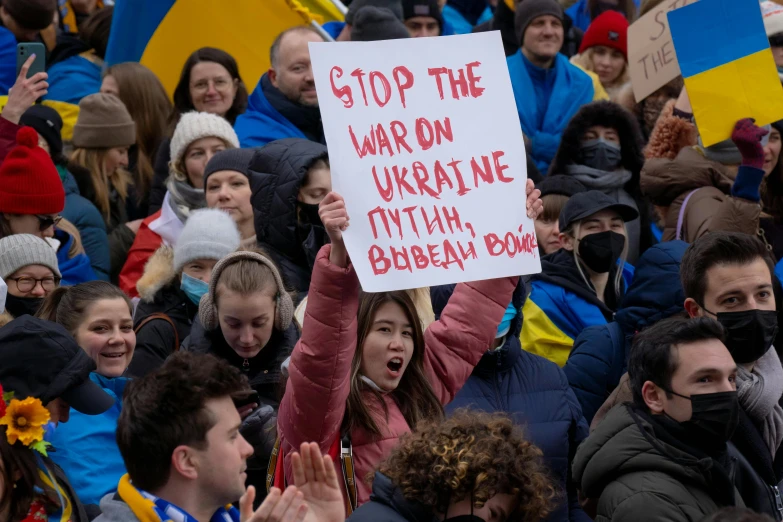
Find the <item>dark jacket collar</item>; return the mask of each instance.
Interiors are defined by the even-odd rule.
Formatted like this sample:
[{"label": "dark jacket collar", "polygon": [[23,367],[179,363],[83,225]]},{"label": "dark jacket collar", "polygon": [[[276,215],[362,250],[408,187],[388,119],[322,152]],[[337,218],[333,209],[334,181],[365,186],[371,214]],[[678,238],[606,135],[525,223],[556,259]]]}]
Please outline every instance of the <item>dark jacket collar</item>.
[{"label": "dark jacket collar", "polygon": [[433,522],[437,520],[429,507],[416,502],[409,501],[404,498],[400,489],[392,483],[391,479],[379,472],[376,472],[374,477],[370,501],[383,504],[395,510],[401,517],[409,522]]},{"label": "dark jacket collar", "polygon": [[319,107],[315,106],[305,106],[290,100],[278,89],[273,85],[269,79],[268,75],[264,75],[261,80],[261,87],[265,96],[271,105],[283,116],[298,128],[309,140],[325,144],[323,126]]}]

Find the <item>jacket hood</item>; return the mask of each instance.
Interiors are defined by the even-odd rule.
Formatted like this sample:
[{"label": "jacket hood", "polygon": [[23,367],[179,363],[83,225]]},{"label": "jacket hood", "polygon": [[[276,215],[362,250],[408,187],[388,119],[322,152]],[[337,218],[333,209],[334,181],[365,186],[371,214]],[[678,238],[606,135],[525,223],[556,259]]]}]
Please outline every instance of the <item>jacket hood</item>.
[{"label": "jacket hood", "polygon": [[138,522],[138,519],[128,505],[118,497],[117,493],[110,493],[103,497],[100,502],[100,507],[102,514],[94,522]]},{"label": "jacket hood", "polygon": [[559,147],[549,172],[553,174],[567,174],[566,165],[578,163],[576,158],[583,136],[589,127],[598,125],[615,129],[620,137],[622,153],[621,167],[632,173],[632,179],[625,186],[638,185],[640,172],[644,162],[642,150],[643,140],[640,128],[638,123],[631,113],[613,102],[605,101],[598,101],[583,106],[570,121],[563,132]]},{"label": "jacket hood", "polygon": [[616,314],[616,320],[627,334],[632,334],[661,320],[683,311],[685,298],[680,278],[680,264],[688,244],[682,241],[670,241],[653,246],[644,253],[636,266],[633,280]]},{"label": "jacket hood", "polygon": [[254,155],[249,168],[252,187],[252,204],[255,210],[255,228],[259,243],[267,244],[289,257],[297,257],[302,247],[298,240],[296,203],[299,190],[305,178],[308,168],[318,160],[328,158],[326,146],[305,139],[295,138],[288,138],[272,142],[261,148]]},{"label": "jacket hood", "polygon": [[578,448],[573,463],[574,478],[581,487],[585,497],[598,499],[607,485],[626,474],[639,473],[662,472],[683,483],[689,483],[709,491],[710,487],[705,476],[713,462],[711,458],[699,459],[657,438],[650,422],[630,405],[626,404],[614,408]]},{"label": "jacket hood", "polygon": [[672,202],[684,193],[701,187],[712,186],[717,188],[726,194],[730,194],[733,181],[729,176],[724,166],[706,159],[695,147],[686,147],[680,151],[674,160],[659,158],[648,160],[644,165],[641,176],[641,190],[656,205],[666,207],[670,206]]},{"label": "jacket hood", "polygon": [[390,478],[379,472],[376,472],[373,479],[371,502],[377,502],[385,505],[391,508],[401,515],[401,518],[410,522],[430,522],[434,519],[433,514],[431,509],[417,502],[413,502],[409,501],[404,498],[400,489],[393,484]]},{"label": "jacket hood", "polygon": [[136,287],[140,297],[144,302],[152,302],[158,291],[173,281],[176,276],[173,266],[173,259],[174,255],[173,248],[169,246],[163,245],[154,252],[145,265],[143,275],[137,282]]},{"label": "jacket hood", "polygon": [[[613,312],[605,304],[598,299],[595,293],[587,284],[579,273],[573,253],[564,248],[541,258],[542,272],[533,276],[532,280],[541,280],[564,288],[598,307],[607,316],[612,318]],[[612,268],[609,277],[610,282],[614,278],[616,268]]]}]

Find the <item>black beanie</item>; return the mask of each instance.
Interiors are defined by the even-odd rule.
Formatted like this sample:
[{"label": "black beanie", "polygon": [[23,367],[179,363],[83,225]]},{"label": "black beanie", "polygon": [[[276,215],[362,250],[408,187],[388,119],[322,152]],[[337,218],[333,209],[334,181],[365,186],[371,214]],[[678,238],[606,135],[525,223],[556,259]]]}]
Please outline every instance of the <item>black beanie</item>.
[{"label": "black beanie", "polygon": [[442,33],[443,25],[443,17],[437,0],[402,0],[403,14],[403,22],[411,18],[420,16],[425,17],[432,17],[437,21]]},{"label": "black beanie", "polygon": [[388,9],[369,6],[361,9],[357,12],[352,25],[351,37],[351,41],[370,41],[391,40],[405,38],[409,38],[410,34],[402,22]]},{"label": "black beanie", "polygon": [[557,0],[524,0],[517,5],[515,12],[515,32],[520,46],[524,41],[524,35],[526,30],[535,18],[546,15],[550,15],[556,17],[562,22],[564,19],[564,12],[562,7]]},{"label": "black beanie", "polygon": [[536,188],[541,190],[541,197],[552,194],[558,194],[570,197],[578,193],[587,191],[587,188],[580,182],[571,176],[562,175],[548,175],[543,180],[536,184]]},{"label": "black beanie", "polygon": [[57,4],[56,0],[2,0],[2,5],[8,13],[22,28],[30,30],[42,30],[51,25],[53,21]]},{"label": "black beanie", "polygon": [[32,127],[48,144],[50,151],[50,156],[56,160],[62,155],[63,143],[61,135],[63,124],[62,119],[56,110],[44,105],[34,105],[23,113],[20,119],[20,125]]},{"label": "black beanie", "polygon": [[403,21],[403,14],[400,0],[353,0],[349,7],[345,17],[345,22],[349,25],[354,25],[354,20],[357,12],[364,7],[373,7],[389,9],[395,16],[398,20]]},{"label": "black beanie", "polygon": [[252,148],[248,149],[226,149],[215,154],[210,160],[206,166],[204,172],[204,185],[206,186],[208,178],[211,174],[220,171],[235,171],[249,177],[249,166],[256,150]]}]

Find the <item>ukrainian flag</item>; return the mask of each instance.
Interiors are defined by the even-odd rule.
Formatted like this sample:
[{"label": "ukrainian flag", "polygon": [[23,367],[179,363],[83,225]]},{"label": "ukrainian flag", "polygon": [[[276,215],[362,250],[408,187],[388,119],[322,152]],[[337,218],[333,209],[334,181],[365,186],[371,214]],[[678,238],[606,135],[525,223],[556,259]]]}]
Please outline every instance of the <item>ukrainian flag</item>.
[{"label": "ukrainian flag", "polygon": [[783,118],[783,91],[765,30],[758,0],[703,0],[670,12],[668,18],[678,62],[693,109],[696,122],[704,145],[708,146],[729,138],[736,122],[743,118],[755,118],[757,125],[765,125]]},{"label": "ukrainian flag", "polygon": [[202,47],[216,47],[228,52],[237,60],[244,83],[251,90],[269,67],[269,49],[276,36],[285,29],[306,23],[306,18],[311,15],[319,23],[343,19],[343,15],[330,0],[116,0],[106,60],[109,65],[130,61],[139,62],[151,69],[159,78],[168,92],[173,93],[186,59],[194,51]]}]

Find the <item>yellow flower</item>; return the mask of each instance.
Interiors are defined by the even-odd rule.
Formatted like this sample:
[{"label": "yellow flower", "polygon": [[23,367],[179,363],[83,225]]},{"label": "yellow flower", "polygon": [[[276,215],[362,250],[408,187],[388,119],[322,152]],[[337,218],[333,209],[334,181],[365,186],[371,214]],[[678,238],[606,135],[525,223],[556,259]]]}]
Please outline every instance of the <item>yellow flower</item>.
[{"label": "yellow flower", "polygon": [[40,399],[29,397],[21,401],[14,399],[8,404],[5,416],[0,419],[0,425],[7,425],[7,439],[10,444],[14,444],[18,439],[26,446],[43,439],[44,432],[43,427],[50,419],[49,411],[42,404]]}]

